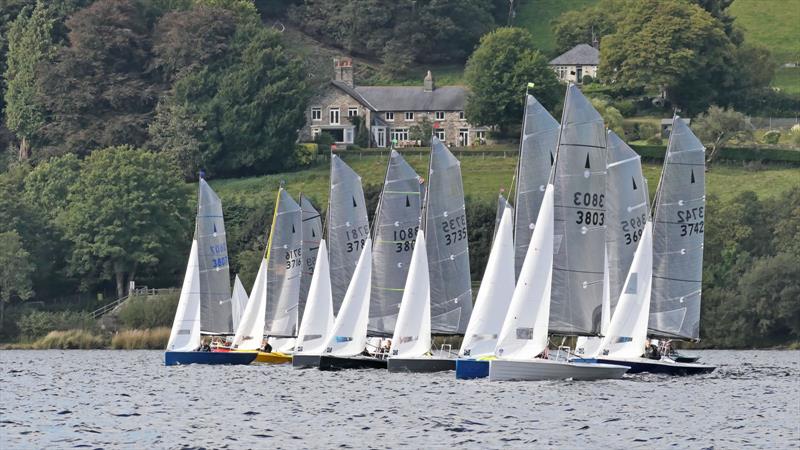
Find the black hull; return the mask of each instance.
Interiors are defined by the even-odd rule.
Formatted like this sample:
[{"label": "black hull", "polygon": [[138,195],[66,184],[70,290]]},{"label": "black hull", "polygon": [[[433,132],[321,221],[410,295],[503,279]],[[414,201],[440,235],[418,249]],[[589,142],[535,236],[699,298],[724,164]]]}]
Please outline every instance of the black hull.
[{"label": "black hull", "polygon": [[342,357],[327,355],[322,355],[319,360],[319,369],[325,371],[334,371],[350,369],[387,369],[387,363],[386,359],[380,359],[362,356],[348,357]]},{"label": "black hull", "polygon": [[292,358],[292,364],[293,368],[314,368],[319,367],[321,355],[314,355],[294,354]]},{"label": "black hull", "polygon": [[665,374],[679,376],[696,375],[709,373],[715,370],[715,366],[659,360],[649,360],[645,358],[629,359],[614,359],[598,358],[597,361],[601,363],[623,365],[629,366],[628,374],[645,373]]},{"label": "black hull", "polygon": [[448,371],[454,371],[456,368],[456,359],[452,358],[444,358],[440,359],[434,358],[390,358],[388,364],[388,372],[415,373],[430,373]]}]

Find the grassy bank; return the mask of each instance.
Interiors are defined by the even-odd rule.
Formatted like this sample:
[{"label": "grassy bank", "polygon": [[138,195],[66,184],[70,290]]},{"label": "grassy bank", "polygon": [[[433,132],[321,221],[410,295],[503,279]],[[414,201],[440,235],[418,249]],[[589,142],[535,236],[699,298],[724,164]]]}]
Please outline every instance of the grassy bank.
[{"label": "grassy bank", "polygon": [[171,328],[165,327],[159,327],[151,329],[131,329],[123,330],[113,334],[97,334],[88,330],[79,329],[60,331],[51,331],[45,336],[33,341],[28,341],[0,344],[0,349],[6,350],[15,349],[35,350],[54,349],[122,349],[126,350],[141,349],[162,349],[166,348]]},{"label": "grassy bank", "polygon": [[[286,187],[293,196],[301,192],[310,197],[317,206],[322,207],[327,203],[329,176],[328,163],[321,163],[303,171],[238,179],[212,180],[211,184],[224,200],[235,199],[249,205],[271,204],[281,180],[286,181]],[[744,191],[754,191],[761,197],[772,197],[800,183],[797,168],[766,165],[757,170],[749,166],[720,163],[714,166],[707,174],[707,194],[719,196],[723,200],[732,198]],[[494,201],[500,189],[509,189],[512,183],[517,158],[511,157],[477,155],[461,157],[465,194],[475,200]],[[388,157],[352,154],[344,156],[345,161],[361,176],[365,185],[378,185],[382,183]],[[428,164],[427,153],[405,154],[407,160],[420,175],[425,176]],[[646,162],[643,170],[650,184],[650,192],[654,193],[661,170],[661,164]]]}]

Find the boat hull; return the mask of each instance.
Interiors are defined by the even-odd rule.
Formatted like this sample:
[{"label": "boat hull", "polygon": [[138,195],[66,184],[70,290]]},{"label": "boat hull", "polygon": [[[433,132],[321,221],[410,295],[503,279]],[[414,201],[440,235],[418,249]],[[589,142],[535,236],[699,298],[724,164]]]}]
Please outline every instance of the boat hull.
[{"label": "boat hull", "polygon": [[165,354],[165,365],[169,366],[174,365],[202,364],[211,365],[247,365],[254,361],[256,357],[256,352],[183,352],[167,351]]},{"label": "boat hull", "polygon": [[292,358],[292,364],[293,368],[314,368],[319,367],[321,355],[305,354],[294,354]]},{"label": "boat hull", "polygon": [[389,358],[387,366],[389,372],[422,373],[430,373],[455,370],[456,366],[456,359],[452,358]]},{"label": "boat hull", "polygon": [[381,359],[363,356],[346,357],[327,355],[323,355],[319,357],[319,369],[325,371],[335,371],[349,369],[387,369],[387,363],[386,359]]},{"label": "boat hull", "polygon": [[293,358],[292,355],[287,354],[279,352],[261,352],[259,351],[257,356],[254,361],[258,363],[273,364],[284,364],[291,363]]},{"label": "boat hull", "polygon": [[608,364],[557,361],[545,359],[539,359],[527,361],[494,359],[490,361],[489,376],[490,381],[509,381],[513,380],[524,381],[556,380],[561,379],[586,380],[617,379],[622,377],[628,370],[628,366]]},{"label": "boat hull", "polygon": [[485,378],[489,376],[489,360],[461,359],[457,359],[455,370],[457,379],[468,379]]},{"label": "boat hull", "polygon": [[709,373],[715,370],[715,366],[701,364],[676,362],[668,359],[656,360],[645,358],[620,358],[616,359],[608,358],[598,358],[598,362],[610,364],[624,364],[632,368],[627,372],[631,374],[640,373],[655,373],[682,376]]}]

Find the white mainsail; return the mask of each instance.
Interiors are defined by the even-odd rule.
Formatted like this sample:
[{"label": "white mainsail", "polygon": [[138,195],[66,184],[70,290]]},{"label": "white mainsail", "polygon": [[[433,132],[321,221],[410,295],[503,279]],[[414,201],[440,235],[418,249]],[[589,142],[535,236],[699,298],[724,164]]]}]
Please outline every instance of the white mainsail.
[{"label": "white mainsail", "polygon": [[414,248],[397,320],[392,340],[391,357],[416,357],[423,356],[431,350],[431,315],[430,280],[426,242],[423,230],[419,230]]},{"label": "white mainsail", "polygon": [[235,277],[233,293],[231,299],[232,317],[234,330],[238,329],[238,326],[247,304],[248,300],[248,295],[237,274]]},{"label": "white mainsail", "polygon": [[501,330],[495,351],[496,356],[508,359],[530,359],[536,357],[547,348],[553,266],[554,242],[554,185],[548,183],[528,249],[506,317]]},{"label": "white mainsail", "polygon": [[333,328],[334,322],[330,275],[327,247],[324,239],[319,241],[319,249],[317,253],[315,266],[308,292],[308,297],[300,326],[296,343],[295,354],[321,354],[325,348],[328,336]]},{"label": "white mainsail", "polygon": [[317,254],[322,236],[322,227],[320,214],[314,207],[310,200],[301,193],[300,198],[300,204],[302,211],[302,258],[303,262],[301,274],[300,289],[298,308],[298,317],[303,318],[306,303],[314,270]]},{"label": "white mainsail", "polygon": [[266,259],[261,259],[259,269],[248,301],[237,328],[232,345],[233,349],[254,351],[261,348],[265,326],[265,319],[267,283],[267,275],[268,267]]},{"label": "white mainsail", "polygon": [[302,268],[302,209],[284,189],[280,187],[265,258],[268,263],[265,318],[265,335],[284,338],[293,337],[296,333],[299,320],[298,310],[300,283]]},{"label": "white mainsail", "polygon": [[227,334],[233,332],[230,306],[231,290],[229,272],[229,260],[227,251],[226,234],[221,200],[205,180],[201,178],[199,183],[198,200],[198,207],[196,219],[195,238],[198,244],[198,260],[200,275],[201,319],[201,332]]},{"label": "white mainsail", "polygon": [[200,271],[198,257],[198,241],[193,240],[186,271],[176,312],[167,347],[167,351],[177,351],[184,352],[197,350],[201,343],[200,322]]},{"label": "white mainsail", "polygon": [[468,356],[472,357],[494,353],[495,347],[514,292],[515,280],[514,257],[513,222],[513,209],[501,195],[500,200],[503,210],[500,221],[497,227],[492,247],[470,321],[467,327],[460,351],[459,356]]},{"label": "white mainsail", "polygon": [[652,280],[653,245],[652,238],[652,222],[647,221],[645,225],[620,297],[607,332],[602,341],[598,355],[625,358],[634,358],[639,357],[644,353],[646,340],[649,315]]},{"label": "white mainsail", "polygon": [[372,260],[372,244],[371,239],[367,238],[342,303],[334,323],[324,353],[336,356],[354,356],[360,354],[366,347],[371,282]]}]

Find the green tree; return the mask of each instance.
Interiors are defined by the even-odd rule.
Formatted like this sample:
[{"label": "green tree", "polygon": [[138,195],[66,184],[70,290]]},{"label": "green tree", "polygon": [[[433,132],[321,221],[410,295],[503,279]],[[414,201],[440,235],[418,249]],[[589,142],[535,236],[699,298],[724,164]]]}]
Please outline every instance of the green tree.
[{"label": "green tree", "polygon": [[163,156],[130,147],[114,147],[94,152],[84,160],[78,180],[69,192],[67,206],[58,219],[58,223],[66,238],[72,242],[73,248],[69,263],[72,272],[83,277],[83,287],[88,287],[103,279],[114,278],[118,296],[124,295],[127,284],[141,271],[153,267],[177,248],[183,237],[187,235],[186,224],[192,221],[186,189],[178,176],[165,161]]},{"label": "green tree", "polygon": [[510,125],[521,122],[526,87],[530,82],[535,83],[535,87],[529,90],[545,107],[552,109],[560,100],[562,91],[554,72],[549,68],[547,60],[538,51],[533,50],[534,44],[531,34],[522,28],[498,28],[481,39],[480,45],[471,56],[465,68],[465,79],[470,89],[466,107],[467,118],[472,124],[498,126],[502,133],[506,133]]},{"label": "green tree", "polygon": [[630,0],[602,0],[595,5],[581,9],[566,11],[552,22],[552,28],[556,44],[556,52],[560,54],[569,50],[579,44],[593,44],[593,38],[602,42],[602,37],[615,32],[618,22]]},{"label": "green tree", "polygon": [[661,0],[642,0],[629,4],[617,24],[616,31],[604,37],[601,46],[600,76],[607,82],[615,83],[627,88],[643,88],[658,92],[665,92],[668,99],[686,108],[695,108],[718,96],[721,91],[732,86],[734,82],[733,74],[729,68],[735,63],[734,46],[725,33],[724,25],[700,7],[683,1]]},{"label": "green tree", "polygon": [[623,123],[623,117],[619,110],[613,106],[610,105],[608,101],[600,98],[591,98],[590,100],[594,108],[599,112],[603,119],[607,128],[612,130],[620,136],[624,136]]},{"label": "green tree", "polygon": [[7,68],[5,75],[8,85],[5,94],[6,109],[5,116],[7,125],[21,140],[19,151],[19,160],[28,158],[29,146],[36,138],[45,123],[45,112],[40,100],[36,78],[36,69],[38,65],[50,59],[55,51],[53,40],[53,30],[56,20],[44,2],[38,1],[32,10],[25,9],[11,25],[8,34],[8,51]]},{"label": "green tree", "polygon": [[200,160],[210,173],[226,174],[261,173],[280,170],[290,161],[298,131],[305,123],[304,110],[310,94],[305,78],[305,71],[301,61],[288,53],[282,42],[281,35],[258,24],[240,25],[231,43],[230,51],[209,66],[186,75],[175,83],[173,92],[175,105],[181,105],[173,110],[188,119],[163,117],[160,121],[177,124],[173,127],[162,127],[169,132],[162,136],[158,128],[151,129],[153,142],[179,139],[180,133],[174,132],[187,124],[194,126],[189,132],[193,133],[203,123],[200,141]]},{"label": "green tree", "polygon": [[157,73],[152,70],[149,20],[140,4],[134,0],[98,0],[90,6],[75,13],[66,21],[69,31],[69,45],[58,52],[53,63],[43,67],[39,76],[41,99],[47,107],[49,119],[43,131],[48,144],[44,155],[72,152],[85,154],[95,149],[120,144],[142,145],[146,138],[146,130],[159,94],[163,89]]},{"label": "green tree", "polygon": [[692,123],[692,127],[699,137],[705,144],[710,146],[710,150],[707,154],[706,159],[709,164],[713,162],[727,142],[735,138],[745,138],[752,137],[752,131],[746,116],[732,108],[727,109],[712,105],[705,113],[701,113]]},{"label": "green tree", "polygon": [[203,119],[192,114],[187,106],[178,103],[174,96],[167,96],[157,105],[155,118],[148,128],[150,139],[148,143],[148,147],[163,153],[186,180],[196,179],[199,170],[203,168],[201,143],[205,123]]},{"label": "green tree", "polygon": [[33,294],[31,275],[34,270],[29,253],[23,248],[21,238],[15,230],[0,233],[0,330],[3,326],[5,305],[15,297],[24,300],[29,299]]}]

